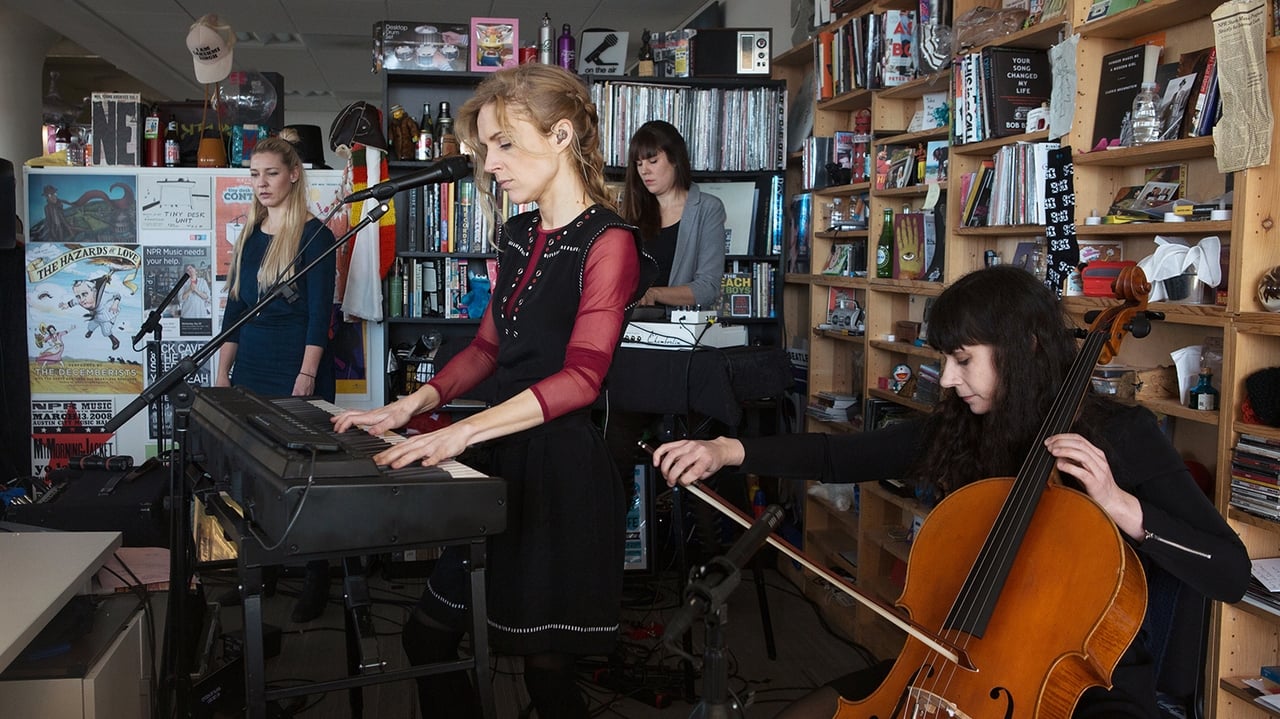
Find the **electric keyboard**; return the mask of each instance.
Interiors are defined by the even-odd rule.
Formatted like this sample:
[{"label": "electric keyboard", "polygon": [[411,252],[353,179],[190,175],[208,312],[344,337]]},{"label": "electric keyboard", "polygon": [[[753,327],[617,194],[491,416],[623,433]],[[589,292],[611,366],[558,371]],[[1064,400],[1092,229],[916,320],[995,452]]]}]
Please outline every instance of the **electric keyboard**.
[{"label": "electric keyboard", "polygon": [[340,434],[333,431],[330,418],[343,409],[322,400],[292,397],[267,400],[242,387],[196,388],[187,437],[191,456],[238,505],[264,546],[279,545],[287,555],[332,552],[370,553],[402,546],[453,542],[502,532],[506,524],[506,483],[452,460],[430,468],[417,465],[396,469],[377,465],[371,457],[404,438],[391,433],[378,437],[356,428]]}]

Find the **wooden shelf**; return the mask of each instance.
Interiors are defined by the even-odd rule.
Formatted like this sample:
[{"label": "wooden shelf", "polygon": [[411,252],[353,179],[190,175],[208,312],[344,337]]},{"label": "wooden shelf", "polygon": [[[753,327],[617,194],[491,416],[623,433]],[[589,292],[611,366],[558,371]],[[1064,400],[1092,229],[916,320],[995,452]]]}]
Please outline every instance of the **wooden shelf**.
[{"label": "wooden shelf", "polygon": [[[1168,141],[1145,145],[1087,152],[1079,152],[1073,155],[1073,164],[1078,165],[1115,166],[1119,167],[1171,163],[1199,158],[1212,157],[1214,153],[1213,140],[1212,136],[1202,136]],[[1152,4],[1160,0],[1149,0]]]},{"label": "wooden shelf", "polygon": [[875,528],[863,535],[872,545],[905,562],[908,560],[912,545],[909,541],[891,538],[885,528]]},{"label": "wooden shelf", "polygon": [[1258,312],[1240,312],[1235,319],[1234,325],[1237,332],[1249,334],[1272,335],[1280,335],[1280,313]]},{"label": "wooden shelf", "polygon": [[816,274],[818,275],[812,275],[812,284],[816,286],[857,289],[866,289],[868,286],[868,279],[864,277],[854,277],[839,275]]},{"label": "wooden shelf", "polygon": [[955,234],[961,236],[973,236],[977,237],[988,236],[1021,236],[1044,235],[1044,227],[1040,225],[998,225],[996,226],[968,227],[959,227],[954,230]]},{"label": "wooden shelf", "polygon": [[1083,37],[1096,38],[1130,39],[1140,37],[1149,33],[1182,24],[1209,15],[1221,3],[1217,0],[1148,0],[1133,8],[1111,16],[1075,26],[1074,30]]},{"label": "wooden shelf", "polygon": [[824,197],[837,197],[852,194],[866,192],[870,191],[871,187],[870,182],[862,182],[844,185],[830,186],[823,188],[811,190],[815,196]]},{"label": "wooden shelf", "polygon": [[1244,683],[1244,677],[1222,677],[1219,682],[1219,688],[1227,693],[1250,702],[1253,706],[1273,717],[1280,717],[1280,712],[1259,702],[1258,698],[1263,695],[1260,691]]},{"label": "wooden shelf", "polygon": [[857,89],[832,98],[817,102],[818,111],[854,111],[870,107],[873,97],[871,91],[866,89]]},{"label": "wooden shelf", "polygon": [[1077,223],[1076,228],[1077,236],[1082,237],[1146,236],[1161,235],[1217,235],[1230,234],[1233,224],[1229,221],[1154,222],[1137,222],[1113,224],[1088,225]]},{"label": "wooden shelf", "polygon": [[[882,99],[892,99],[896,100],[917,99],[927,94],[937,92],[947,92],[951,91],[952,73],[950,67],[932,74],[920,77],[901,85],[877,91],[877,96]],[[944,132],[943,137],[947,136]]]},{"label": "wooden shelf", "polygon": [[855,334],[846,330],[832,330],[815,328],[813,331],[813,336],[839,341],[849,342],[855,344],[856,348],[860,350],[866,335],[862,334]]},{"label": "wooden shelf", "polygon": [[927,345],[922,347],[909,343],[898,341],[889,342],[884,340],[872,339],[867,343],[873,348],[884,351],[914,356],[936,361],[941,361],[942,355]]},{"label": "wooden shelf", "polygon": [[948,138],[950,131],[950,127],[944,126],[913,132],[907,132],[878,138],[874,144],[879,145],[907,145],[936,140],[944,140]]},{"label": "wooden shelf", "polygon": [[869,288],[877,291],[907,294],[915,294],[929,296],[937,296],[943,289],[943,284],[918,280],[900,280],[869,278],[868,283]]},{"label": "wooden shelf", "polygon": [[1009,33],[981,46],[962,49],[962,52],[972,52],[988,46],[995,45],[1026,48],[1047,49],[1059,43],[1064,36],[1069,32],[1064,18],[1057,18],[1052,20],[1041,23]]},{"label": "wooden shelf", "polygon": [[910,398],[901,396],[887,390],[883,390],[878,388],[868,388],[867,392],[870,396],[890,401],[920,412],[927,414],[933,412],[933,406],[928,404],[923,403]]},{"label": "wooden shelf", "polygon": [[[921,184],[901,188],[881,189],[871,191],[875,196],[883,198],[918,197],[923,197],[930,193],[931,184]],[[945,182],[933,183],[938,185],[938,189],[942,191],[946,191],[947,183]]]},{"label": "wooden shelf", "polygon": [[[1225,327],[1229,322],[1225,307],[1218,305],[1173,303],[1169,302],[1157,302],[1148,304],[1148,310],[1165,313],[1164,322],[1178,324],[1217,327]],[[1074,316],[1081,316],[1086,312],[1092,310],[1103,310],[1120,306],[1120,301],[1114,298],[1082,297],[1063,297],[1062,302],[1067,312]]]},{"label": "wooden shelf", "polygon": [[1022,142],[1039,142],[1048,140],[1048,129],[1032,133],[1026,133],[960,145],[952,145],[950,152],[954,155],[992,155],[1001,147]]},{"label": "wooden shelf", "polygon": [[859,230],[842,230],[814,232],[813,236],[818,239],[825,239],[837,241],[847,239],[864,239],[869,236],[869,231],[865,229]]}]

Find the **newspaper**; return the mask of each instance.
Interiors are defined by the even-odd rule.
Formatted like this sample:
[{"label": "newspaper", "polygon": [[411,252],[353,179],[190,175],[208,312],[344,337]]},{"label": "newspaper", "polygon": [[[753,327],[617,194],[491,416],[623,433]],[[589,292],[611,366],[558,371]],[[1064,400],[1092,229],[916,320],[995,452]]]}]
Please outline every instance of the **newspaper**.
[{"label": "newspaper", "polygon": [[1228,0],[1212,12],[1217,53],[1217,69],[1222,115],[1213,132],[1218,171],[1225,173],[1268,164],[1274,118],[1269,102],[1266,56],[1267,8],[1263,0]]}]

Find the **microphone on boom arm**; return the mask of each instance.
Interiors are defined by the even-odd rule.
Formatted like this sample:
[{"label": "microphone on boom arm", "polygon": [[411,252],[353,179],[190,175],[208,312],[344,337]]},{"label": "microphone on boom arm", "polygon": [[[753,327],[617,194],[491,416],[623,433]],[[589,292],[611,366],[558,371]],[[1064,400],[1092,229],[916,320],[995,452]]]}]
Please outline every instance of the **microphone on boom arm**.
[{"label": "microphone on boom arm", "polygon": [[460,154],[445,157],[418,171],[402,176],[390,179],[368,188],[353,193],[342,200],[347,204],[371,199],[382,201],[389,199],[399,192],[425,185],[456,181],[472,175],[471,158],[466,155]]}]

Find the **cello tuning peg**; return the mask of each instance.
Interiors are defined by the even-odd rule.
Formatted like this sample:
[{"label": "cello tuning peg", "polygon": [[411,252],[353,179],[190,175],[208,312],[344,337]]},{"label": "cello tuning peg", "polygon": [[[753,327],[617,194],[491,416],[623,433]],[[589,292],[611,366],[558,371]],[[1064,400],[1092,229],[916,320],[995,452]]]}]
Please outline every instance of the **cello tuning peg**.
[{"label": "cello tuning peg", "polygon": [[1093,323],[1101,313],[1101,310],[1095,310],[1090,310],[1084,313],[1083,318],[1086,323],[1092,325]]},{"label": "cello tuning peg", "polygon": [[1147,319],[1151,320],[1160,321],[1165,319],[1165,312],[1147,310],[1144,313]]},{"label": "cello tuning peg", "polygon": [[1127,328],[1132,337],[1140,339],[1145,337],[1151,332],[1151,321],[1145,312],[1134,315]]},{"label": "cello tuning peg", "polygon": [[1088,337],[1088,331],[1082,328],[1073,328],[1071,332],[1073,336],[1077,339],[1084,339]]}]

